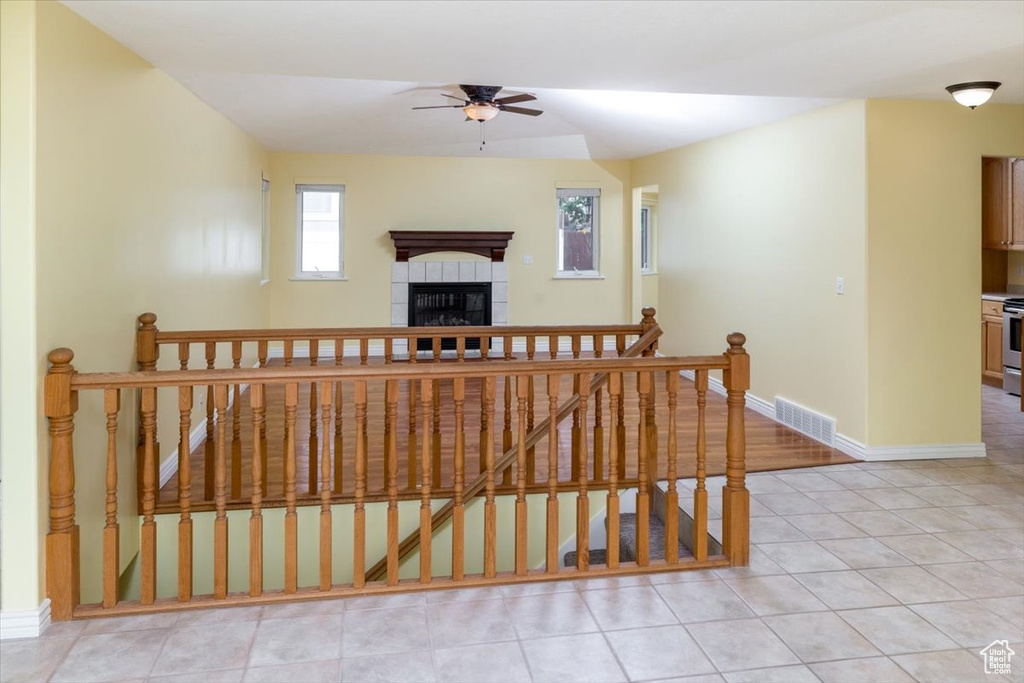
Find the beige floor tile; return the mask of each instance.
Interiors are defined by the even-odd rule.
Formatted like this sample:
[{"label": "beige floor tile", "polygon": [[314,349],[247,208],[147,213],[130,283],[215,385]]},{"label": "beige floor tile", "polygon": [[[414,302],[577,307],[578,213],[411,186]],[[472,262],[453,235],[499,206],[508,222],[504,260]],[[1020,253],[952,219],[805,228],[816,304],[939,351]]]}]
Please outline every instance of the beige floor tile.
[{"label": "beige floor tile", "polygon": [[499,586],[488,586],[486,587],[469,588],[446,590],[438,590],[426,592],[426,604],[438,604],[454,602],[462,602],[502,598]]},{"label": "beige floor tile", "polygon": [[659,679],[658,683],[724,683],[725,679],[719,674],[715,673],[713,674],[703,674],[692,676],[685,676],[677,678],[663,679]]},{"label": "beige floor tile", "polygon": [[493,600],[475,601],[470,604],[459,602],[431,605],[426,607],[428,629],[432,648],[449,648],[480,643],[510,640],[515,640],[516,636],[503,600]]},{"label": "beige floor tile", "polygon": [[927,602],[938,602],[965,599],[966,595],[917,566],[860,570],[862,575],[904,604]]},{"label": "beige floor tile", "polygon": [[818,683],[819,679],[804,665],[787,666],[728,673],[724,676],[728,683]]},{"label": "beige floor tile", "polygon": [[758,547],[786,571],[792,573],[840,570],[851,568],[817,542],[791,542],[785,543],[762,544]]},{"label": "beige floor tile", "polygon": [[623,682],[627,680],[603,635],[591,633],[527,640],[522,642],[522,648],[532,679],[536,683],[587,683],[591,681]]},{"label": "beige floor tile", "polygon": [[687,626],[687,630],[711,660],[719,671],[725,672],[797,664],[801,663],[799,659],[780,638],[759,619],[736,620],[698,623]]},{"label": "beige floor tile", "polygon": [[776,475],[776,478],[785,483],[794,489],[802,492],[815,491],[822,491],[841,490],[842,486],[834,481],[823,475],[811,472],[802,471],[790,474],[782,474]]},{"label": "beige floor tile", "polygon": [[430,645],[425,607],[406,607],[394,609],[347,612],[343,615],[342,657],[350,657],[424,650],[429,649]]},{"label": "beige floor tile", "polygon": [[985,502],[990,505],[997,505],[1006,504],[1021,505],[1024,500],[1024,496],[1020,491],[1020,485],[1016,484],[969,484],[956,486],[956,490]]},{"label": "beige floor tile", "polygon": [[575,588],[581,591],[594,590],[601,590],[632,587],[639,586],[647,586],[651,584],[650,577],[639,575],[634,576],[608,577],[596,577],[572,582],[568,585],[575,585]]},{"label": "beige floor tile", "polygon": [[341,659],[341,683],[433,683],[437,680],[435,672],[432,653],[428,651],[402,653],[400,656],[389,654]]},{"label": "beige floor tile", "polygon": [[1024,584],[1024,560],[989,560],[984,562],[984,564],[998,572],[1002,575],[1018,583]]},{"label": "beige floor tile", "polygon": [[937,483],[944,485],[960,485],[978,483],[978,480],[970,474],[968,470],[962,468],[942,467],[924,469],[920,471]]},{"label": "beige floor tile", "polygon": [[229,669],[224,670],[177,674],[166,676],[154,676],[147,679],[147,683],[241,683],[246,672],[244,669]]},{"label": "beige floor tile", "polygon": [[607,634],[608,641],[631,680],[653,679],[674,676],[707,675],[714,673],[715,668],[685,629],[679,625],[612,632]]},{"label": "beige floor tile", "polygon": [[799,574],[795,578],[832,609],[837,610],[887,606],[899,604],[897,600],[855,571]]},{"label": "beige floor tile", "polygon": [[769,576],[730,580],[726,582],[744,601],[754,613],[760,616],[827,610],[829,608],[791,576]]},{"label": "beige floor tile", "polygon": [[[1007,530],[1012,534],[1014,539],[1019,539],[1018,533],[1024,534],[1021,530],[1022,525],[1018,517],[1009,511],[993,505],[981,505],[977,506],[955,506],[948,509],[950,513],[970,523],[978,528],[992,530]],[[1024,546],[1024,541],[1015,544]]]},{"label": "beige floor tile", "polygon": [[956,648],[957,644],[929,623],[904,606],[894,606],[866,609],[842,611],[837,614],[857,630],[886,655],[903,654]]},{"label": "beige floor tile", "polygon": [[881,509],[877,504],[853,491],[847,491],[834,491],[812,492],[805,494],[832,512],[845,512]]},{"label": "beige floor tile", "polygon": [[862,537],[868,535],[836,514],[830,513],[828,514],[796,515],[783,517],[785,520],[797,528],[809,538],[813,540]]},{"label": "beige floor tile", "polygon": [[148,676],[166,638],[167,630],[148,629],[137,631],[84,635],[76,640],[50,680],[58,682],[117,681],[127,679],[143,679]]},{"label": "beige floor tile", "polygon": [[373,595],[349,598],[344,599],[345,606],[343,611],[357,611],[381,609],[392,609],[412,607],[422,607],[425,603],[425,594],[418,592]]},{"label": "beige floor tile", "polygon": [[894,513],[928,533],[970,530],[976,528],[973,524],[941,508],[921,508],[908,510],[899,510]]},{"label": "beige floor tile", "polygon": [[[891,537],[881,537],[876,539],[915,564],[922,564],[971,561],[973,558],[942,540],[940,537],[928,534],[917,534]],[[955,532],[958,533],[980,533],[976,532]]]},{"label": "beige floor tile", "polygon": [[1020,622],[1013,623],[998,615],[987,606],[975,601],[958,601],[954,602],[921,604],[912,606],[913,611],[941,630],[962,647],[983,647],[998,639],[1013,642],[1024,641],[1024,623]]},{"label": "beige floor tile", "polygon": [[540,595],[506,599],[505,604],[511,616],[513,626],[520,638],[528,638],[591,632],[599,630],[584,602],[578,593],[555,593],[548,595]]},{"label": "beige floor tile", "polygon": [[872,489],[885,488],[891,486],[890,483],[867,471],[848,471],[850,472],[827,473],[826,476],[840,484],[846,489],[850,490],[863,489]]},{"label": "beige floor tile", "polygon": [[751,543],[767,543],[808,540],[807,536],[780,516],[754,518],[750,519],[750,537]]},{"label": "beige floor tile", "polygon": [[46,681],[57,667],[74,642],[74,638],[64,638],[52,637],[44,638],[0,641],[0,682],[5,683],[16,681]]},{"label": "beige floor tile", "polygon": [[974,559],[979,560],[1024,559],[1024,549],[1010,543],[988,532],[980,530],[959,532],[951,532],[936,534],[937,538],[959,549]]},{"label": "beige floor tile", "polygon": [[1015,596],[1013,597],[1003,597],[983,599],[974,602],[982,606],[1014,624],[1024,625],[1024,596]]},{"label": "beige floor tile", "polygon": [[581,595],[598,625],[604,631],[677,624],[677,620],[658,592],[651,585],[596,591],[583,591]]},{"label": "beige floor tile", "polygon": [[883,536],[913,534],[921,534],[922,530],[903,519],[888,511],[882,510],[875,511],[849,512],[842,515],[844,519],[872,536]]},{"label": "beige floor tile", "polygon": [[544,581],[530,583],[505,585],[500,587],[502,597],[509,598],[553,593],[558,592],[572,592],[576,590],[576,587],[572,581]]},{"label": "beige floor tile", "polygon": [[914,683],[914,679],[888,658],[882,657],[855,659],[818,663],[809,665],[812,670],[823,683],[864,683],[868,682],[891,683]]},{"label": "beige floor tile", "polygon": [[860,538],[856,539],[845,539],[823,540],[819,542],[821,546],[842,560],[851,568],[858,569],[899,566],[912,564],[909,560],[873,538]]},{"label": "beige floor tile", "polygon": [[331,599],[329,600],[316,600],[268,605],[263,608],[262,619],[267,620],[286,618],[298,618],[339,614],[346,609],[346,599]]},{"label": "beige floor tile", "polygon": [[89,620],[83,633],[87,635],[156,629],[162,629],[171,628],[176,625],[179,615],[175,613],[157,613],[132,616],[123,616]]},{"label": "beige floor tile", "polygon": [[251,668],[246,671],[243,679],[244,683],[280,683],[284,681],[300,681],[304,683],[338,683],[340,674],[340,660],[325,660],[313,662],[305,662],[264,667]]},{"label": "beige floor tile", "polygon": [[767,473],[754,473],[747,476],[746,484],[747,488],[752,494],[791,494],[795,492],[794,488],[790,486],[783,480],[776,475]]},{"label": "beige floor tile", "polygon": [[823,514],[829,511],[803,493],[795,492],[790,493],[781,493],[753,495],[752,499],[764,505],[777,515]]},{"label": "beige floor tile", "polygon": [[216,623],[232,621],[254,621],[261,618],[263,608],[259,606],[196,610],[181,613],[173,627],[179,628],[189,626],[194,626],[211,623]]},{"label": "beige floor tile", "polygon": [[921,487],[934,486],[937,482],[919,470],[911,469],[887,469],[874,471],[874,475],[892,485],[903,488],[913,494],[914,492],[912,487]]},{"label": "beige floor tile", "polygon": [[929,505],[927,502],[899,488],[868,489],[858,490],[859,495],[886,510],[904,509],[925,507]]},{"label": "beige floor tile", "polygon": [[254,621],[242,621],[201,625],[169,630],[164,647],[154,666],[154,672],[160,674],[190,674],[227,669],[245,669],[258,622]]},{"label": "beige floor tile", "polygon": [[264,620],[259,623],[252,648],[249,665],[253,667],[276,665],[288,663],[335,659],[339,658],[342,638],[342,615],[324,615],[313,617],[286,619]]},{"label": "beige floor tile", "polygon": [[40,637],[43,638],[75,638],[83,634],[91,620],[74,620],[70,621],[55,622],[51,621]]},{"label": "beige floor tile", "polygon": [[855,630],[833,612],[824,612],[766,617],[764,621],[804,663],[811,662],[874,656],[879,654],[878,650]]},{"label": "beige floor tile", "polygon": [[931,573],[970,597],[979,598],[1009,596],[1024,595],[1024,586],[1016,582],[1003,579],[994,573],[992,568],[983,563],[977,562],[964,563],[928,565],[924,567]]},{"label": "beige floor tile", "polygon": [[684,624],[702,621],[711,621],[752,617],[754,614],[738,596],[723,581],[665,584],[655,587],[680,622]]},{"label": "beige floor tile", "polygon": [[910,487],[903,490],[926,501],[931,505],[943,507],[950,506],[977,505],[981,502],[958,491],[951,486],[931,485],[917,487]]},{"label": "beige floor tile", "polygon": [[434,651],[434,659],[438,682],[447,683],[528,683],[531,679],[518,642],[507,642],[471,646],[467,647]]},{"label": "beige floor tile", "polygon": [[754,576],[785,574],[785,570],[772,560],[762,551],[758,547],[751,545],[748,565],[743,567],[732,567],[713,570],[713,574],[720,578],[745,578]]},{"label": "beige floor tile", "polygon": [[994,678],[984,673],[980,655],[964,650],[950,650],[946,651],[895,656],[891,659],[921,683],[983,683]]}]

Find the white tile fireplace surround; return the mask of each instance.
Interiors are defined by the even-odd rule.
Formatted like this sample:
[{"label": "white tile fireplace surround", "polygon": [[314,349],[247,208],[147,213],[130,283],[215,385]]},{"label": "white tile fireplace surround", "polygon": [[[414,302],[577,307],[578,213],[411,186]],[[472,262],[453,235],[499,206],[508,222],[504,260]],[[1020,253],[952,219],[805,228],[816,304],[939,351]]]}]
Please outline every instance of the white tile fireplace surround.
[{"label": "white tile fireplace surround", "polygon": [[[496,326],[508,326],[508,265],[503,262],[481,261],[410,261],[392,263],[391,292],[391,327],[408,327],[409,283],[458,283],[462,282],[491,283],[491,302],[492,324]],[[395,353],[405,352],[404,344],[396,340]]]}]

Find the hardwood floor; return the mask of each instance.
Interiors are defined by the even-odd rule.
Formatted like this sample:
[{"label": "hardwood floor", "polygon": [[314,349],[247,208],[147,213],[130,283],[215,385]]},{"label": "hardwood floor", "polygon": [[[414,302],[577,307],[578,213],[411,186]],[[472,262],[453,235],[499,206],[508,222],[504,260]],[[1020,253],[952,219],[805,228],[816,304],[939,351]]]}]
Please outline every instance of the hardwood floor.
[{"label": "hardwood floor", "polygon": [[[746,461],[748,471],[766,471],[851,462],[855,460],[747,409],[746,414]],[[284,387],[266,386],[267,493],[264,506],[283,505]],[[384,383],[368,384],[367,433],[367,500],[385,500]],[[230,507],[246,507],[251,496],[252,416],[248,392],[242,392],[240,401],[239,440],[233,440],[228,450]],[[696,473],[697,395],[692,381],[680,381],[677,418],[678,477],[694,477]],[[301,386],[296,421],[297,474],[296,485],[300,504],[319,500],[310,489],[310,451],[317,452],[323,436],[310,440],[309,385]],[[455,421],[452,381],[440,381],[441,487],[435,485],[434,498],[449,497],[454,476],[453,463]],[[340,502],[350,500],[354,492],[355,419],[352,383],[343,383],[341,439],[331,446],[343,450],[342,489],[331,496]],[[725,474],[726,407],[725,398],[708,391],[706,415],[707,476]],[[467,380],[465,406],[466,482],[480,472],[480,380]],[[408,483],[409,402],[407,382],[401,382],[397,425],[400,497],[419,497],[418,489]],[[626,471],[625,480],[636,478],[638,409],[635,376],[623,377],[626,432]],[[495,405],[495,453],[500,455],[504,438],[514,443],[517,432],[514,379],[510,384],[512,399],[508,424],[511,434],[505,437],[504,381],[498,380]],[[668,413],[664,376],[656,379],[656,409],[659,447],[658,476],[665,479]],[[570,457],[572,418],[559,425],[558,481],[561,489],[574,488]],[[191,453],[193,510],[211,509],[213,500],[204,500],[205,446],[204,442]],[[546,490],[548,449],[547,436],[536,446],[535,481],[530,490]],[[589,402],[588,437],[590,487],[601,487],[602,483],[594,480],[594,426],[598,400],[594,395]],[[177,509],[177,475],[173,476],[159,492],[158,510],[167,513]],[[606,478],[608,471],[607,455],[611,421],[608,396],[605,390],[600,400],[604,428],[602,469]],[[546,378],[535,379],[535,420],[537,424],[547,416]],[[572,376],[561,377],[560,402],[572,394]],[[416,437],[422,439],[422,414],[417,415]],[[230,415],[224,432],[230,436],[234,430]],[[172,450],[162,430],[163,449]],[[514,474],[505,480],[514,492]],[[318,415],[317,428],[322,431],[322,415]]]}]

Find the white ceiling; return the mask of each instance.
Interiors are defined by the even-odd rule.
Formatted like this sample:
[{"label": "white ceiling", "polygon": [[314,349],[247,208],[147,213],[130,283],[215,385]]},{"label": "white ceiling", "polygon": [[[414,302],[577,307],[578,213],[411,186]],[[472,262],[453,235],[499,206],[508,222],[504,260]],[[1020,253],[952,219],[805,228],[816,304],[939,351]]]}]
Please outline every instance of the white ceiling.
[{"label": "white ceiling", "polygon": [[[387,154],[585,158],[632,158],[781,118],[840,99],[880,97],[946,100],[945,85],[970,80],[997,80],[1003,83],[993,102],[1024,104],[1024,2],[899,1],[614,2],[548,1],[406,2],[106,0],[64,0],[64,4],[188,87],[193,92],[274,150]],[[487,146],[479,152],[479,123],[465,123],[459,109],[411,111],[411,107],[448,103],[438,88],[458,82],[501,85],[537,95],[540,118],[502,114],[486,125]]]}]

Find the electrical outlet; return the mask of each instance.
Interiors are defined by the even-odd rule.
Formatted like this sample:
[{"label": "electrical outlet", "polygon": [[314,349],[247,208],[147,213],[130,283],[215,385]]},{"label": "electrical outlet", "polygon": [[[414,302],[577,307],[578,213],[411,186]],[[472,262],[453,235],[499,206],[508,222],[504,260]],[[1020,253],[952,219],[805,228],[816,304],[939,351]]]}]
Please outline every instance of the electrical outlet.
[{"label": "electrical outlet", "polygon": [[844,295],[844,281],[843,277],[836,277],[835,284],[835,291],[837,295]]},{"label": "electrical outlet", "polygon": [[533,263],[533,259],[532,255],[527,254],[523,254],[522,261],[524,265],[532,265]]}]

